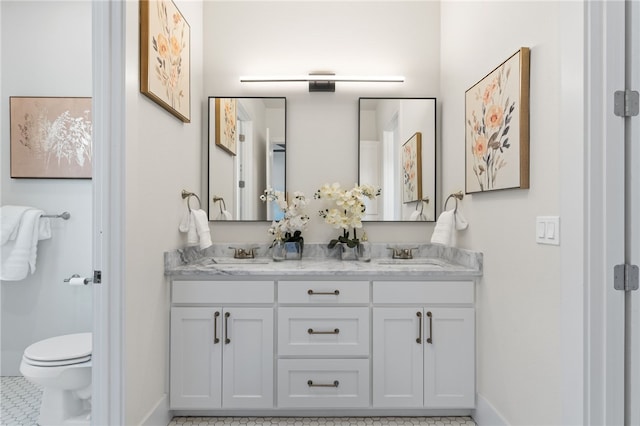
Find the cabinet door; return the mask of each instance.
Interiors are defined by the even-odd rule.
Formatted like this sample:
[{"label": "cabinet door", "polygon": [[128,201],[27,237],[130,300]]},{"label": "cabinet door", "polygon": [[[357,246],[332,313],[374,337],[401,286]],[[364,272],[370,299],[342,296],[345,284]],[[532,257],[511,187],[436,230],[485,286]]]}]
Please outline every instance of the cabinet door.
[{"label": "cabinet door", "polygon": [[474,308],[425,308],[424,338],[425,363],[424,400],[426,408],[473,408],[475,404],[475,317]]},{"label": "cabinet door", "polygon": [[[209,408],[219,408],[221,404],[221,376],[222,354],[221,324],[222,312],[220,308],[174,307],[171,311],[170,379],[170,405],[172,409]],[[215,337],[220,339],[216,344]]]},{"label": "cabinet door", "polygon": [[272,308],[225,308],[223,323],[224,332],[223,341],[223,408],[273,408],[273,318],[274,312]]},{"label": "cabinet door", "polygon": [[423,407],[423,364],[422,320],[423,308],[373,308],[373,407]]}]

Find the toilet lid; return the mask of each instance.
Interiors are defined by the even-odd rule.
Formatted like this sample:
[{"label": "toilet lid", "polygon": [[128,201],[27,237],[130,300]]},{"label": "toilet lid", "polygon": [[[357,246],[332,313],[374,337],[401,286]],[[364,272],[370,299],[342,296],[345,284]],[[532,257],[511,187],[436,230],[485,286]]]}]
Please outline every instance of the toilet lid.
[{"label": "toilet lid", "polygon": [[77,333],[66,335],[53,337],[35,343],[26,348],[24,353],[24,357],[29,360],[41,363],[58,363],[61,361],[68,361],[73,360],[75,363],[90,359],[92,348],[92,333]]}]

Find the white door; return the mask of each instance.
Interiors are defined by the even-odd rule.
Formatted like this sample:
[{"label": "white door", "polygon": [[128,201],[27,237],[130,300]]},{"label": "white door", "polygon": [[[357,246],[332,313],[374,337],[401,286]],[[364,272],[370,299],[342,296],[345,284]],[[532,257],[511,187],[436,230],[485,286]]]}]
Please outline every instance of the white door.
[{"label": "white door", "polygon": [[212,307],[173,307],[171,311],[170,375],[170,408],[175,409],[191,409],[220,408],[222,401],[221,383],[222,361],[222,309]]},{"label": "white door", "polygon": [[423,401],[423,323],[422,318],[424,310],[420,307],[415,308],[373,308],[373,330],[377,330],[373,336],[373,406],[377,408],[384,407],[423,407]]},{"label": "white door", "polygon": [[273,329],[274,325],[272,308],[226,308],[224,312],[223,325],[224,330],[223,353],[223,400],[222,404],[224,408],[273,408]]},{"label": "white door", "polygon": [[475,312],[474,308],[425,308],[424,319],[424,398],[425,408],[473,408],[475,404]]}]

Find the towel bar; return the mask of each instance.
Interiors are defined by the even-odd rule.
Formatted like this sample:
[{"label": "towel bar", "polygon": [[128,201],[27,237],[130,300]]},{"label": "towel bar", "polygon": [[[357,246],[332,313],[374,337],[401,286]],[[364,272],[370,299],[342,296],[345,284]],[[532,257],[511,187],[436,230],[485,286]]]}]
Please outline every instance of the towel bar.
[{"label": "towel bar", "polygon": [[70,217],[70,213],[65,211],[63,213],[55,215],[43,215],[40,217],[49,218],[60,218],[64,220],[68,220]]}]

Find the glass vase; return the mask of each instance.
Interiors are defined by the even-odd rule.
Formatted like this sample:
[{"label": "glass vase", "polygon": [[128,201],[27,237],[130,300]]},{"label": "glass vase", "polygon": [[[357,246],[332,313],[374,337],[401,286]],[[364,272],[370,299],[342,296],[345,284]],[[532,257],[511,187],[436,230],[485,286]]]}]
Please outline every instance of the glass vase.
[{"label": "glass vase", "polygon": [[275,242],[272,248],[272,257],[274,261],[293,260],[301,260],[303,251],[303,242],[285,242],[280,240]]},{"label": "glass vase", "polygon": [[369,262],[371,259],[371,243],[367,241],[363,241],[358,244],[357,249],[357,254],[358,260],[365,262]]},{"label": "glass vase", "polygon": [[358,260],[358,246],[350,247],[345,243],[341,243],[340,246],[340,256],[341,260]]}]

